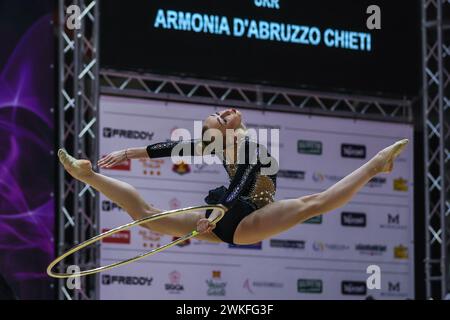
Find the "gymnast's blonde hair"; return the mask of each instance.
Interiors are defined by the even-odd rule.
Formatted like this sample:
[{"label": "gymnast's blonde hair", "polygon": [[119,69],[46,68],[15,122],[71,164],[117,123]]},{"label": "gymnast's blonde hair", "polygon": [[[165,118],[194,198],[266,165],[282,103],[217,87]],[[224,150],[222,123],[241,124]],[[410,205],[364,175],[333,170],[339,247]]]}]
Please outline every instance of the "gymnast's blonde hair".
[{"label": "gymnast's blonde hair", "polygon": [[[205,147],[211,143],[213,141],[204,141],[203,139],[205,132],[209,129],[205,124],[202,129],[202,140],[195,146],[196,152],[197,154],[202,155]],[[241,121],[240,125],[233,131],[235,131],[235,135],[237,138],[237,142],[241,141],[241,140],[247,136],[248,132],[248,130],[244,123]]]},{"label": "gymnast's blonde hair", "polygon": [[248,133],[248,130],[244,123],[241,120],[241,124],[235,129],[235,133],[239,136],[245,137]]}]

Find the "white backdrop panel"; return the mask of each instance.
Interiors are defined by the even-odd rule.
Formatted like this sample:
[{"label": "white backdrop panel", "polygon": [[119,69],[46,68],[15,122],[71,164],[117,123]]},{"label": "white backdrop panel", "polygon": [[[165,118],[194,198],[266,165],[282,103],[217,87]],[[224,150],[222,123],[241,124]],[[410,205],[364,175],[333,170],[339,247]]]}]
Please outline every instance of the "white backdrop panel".
[{"label": "white backdrop panel", "polygon": [[[363,299],[369,296],[379,299],[402,299],[414,297],[413,188],[413,143],[397,160],[391,175],[382,175],[370,183],[346,206],[323,216],[312,223],[304,223],[252,247],[233,247],[227,244],[210,244],[195,239],[139,262],[101,274],[101,299]],[[280,128],[280,171],[277,182],[277,200],[303,196],[323,190],[362,164],[384,147],[401,138],[409,138],[412,142],[413,128],[408,125],[250,110],[245,110],[244,115],[248,128]],[[170,139],[172,129],[185,128],[193,133],[193,120],[201,120],[218,109],[211,106],[201,106],[186,104],[103,96],[100,104],[101,154],[132,147],[140,147]],[[228,179],[222,165],[189,165],[181,170],[175,167],[169,158],[130,161],[112,170],[101,170],[103,174],[125,181],[136,187],[146,201],[158,208],[165,210],[204,204],[203,200],[209,190],[221,185],[227,185]],[[169,237],[138,227],[107,241],[101,245],[101,262],[105,264],[133,256],[173,240]],[[100,198],[100,221],[102,229],[109,229],[131,221],[127,214],[102,194]],[[366,268],[374,264],[380,266],[382,273],[382,289],[369,291],[363,284],[367,278]]]}]

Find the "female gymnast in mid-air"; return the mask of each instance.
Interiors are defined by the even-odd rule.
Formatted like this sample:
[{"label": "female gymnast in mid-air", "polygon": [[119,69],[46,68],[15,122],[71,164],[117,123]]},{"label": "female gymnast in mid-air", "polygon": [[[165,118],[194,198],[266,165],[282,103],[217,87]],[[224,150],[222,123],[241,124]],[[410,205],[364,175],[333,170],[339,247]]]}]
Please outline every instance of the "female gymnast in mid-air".
[{"label": "female gymnast in mid-air", "polygon": [[[219,130],[224,138],[223,149],[213,153],[220,158],[230,179],[229,187],[221,187],[211,190],[205,200],[208,205],[221,204],[228,209],[224,216],[215,226],[207,219],[212,214],[210,210],[203,212],[194,212],[149,222],[143,226],[159,233],[180,237],[196,230],[201,233],[196,237],[201,240],[242,245],[256,243],[280,233],[308,219],[331,211],[347,204],[358,191],[370,180],[378,174],[391,172],[396,158],[408,143],[407,139],[401,140],[379,152],[366,163],[323,192],[291,199],[274,201],[276,186],[276,174],[264,175],[260,172],[268,163],[259,161],[261,146],[250,140],[242,120],[242,114],[234,109],[228,109],[209,116],[204,120],[203,132],[213,129]],[[93,187],[124,209],[135,220],[140,219],[163,212],[145,202],[134,187],[124,182],[94,172],[89,160],[78,160],[69,155],[65,150],[60,149],[58,153],[60,161],[71,176]],[[134,148],[113,152],[98,161],[99,168],[111,168],[128,159],[169,157],[177,144],[189,144],[192,155],[201,155],[197,150],[203,150],[210,142],[201,139],[158,143],[140,148]],[[244,159],[256,159],[256,161],[235,161],[239,155],[244,155]],[[234,133],[233,139],[225,139],[227,129]]]}]

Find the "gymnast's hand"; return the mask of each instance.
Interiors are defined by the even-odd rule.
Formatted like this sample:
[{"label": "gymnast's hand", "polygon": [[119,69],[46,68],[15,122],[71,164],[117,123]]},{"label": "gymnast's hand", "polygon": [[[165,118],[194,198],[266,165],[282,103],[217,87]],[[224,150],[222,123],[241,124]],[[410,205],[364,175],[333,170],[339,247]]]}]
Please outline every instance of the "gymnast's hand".
[{"label": "gymnast's hand", "polygon": [[212,231],[215,227],[215,223],[214,225],[212,222],[205,218],[203,218],[197,221],[197,230],[200,234],[204,233],[208,233]]},{"label": "gymnast's hand", "polygon": [[121,151],[116,151],[109,154],[100,159],[97,164],[101,168],[110,168],[115,166],[121,163],[127,159],[128,159],[127,154],[127,150],[119,150]]}]

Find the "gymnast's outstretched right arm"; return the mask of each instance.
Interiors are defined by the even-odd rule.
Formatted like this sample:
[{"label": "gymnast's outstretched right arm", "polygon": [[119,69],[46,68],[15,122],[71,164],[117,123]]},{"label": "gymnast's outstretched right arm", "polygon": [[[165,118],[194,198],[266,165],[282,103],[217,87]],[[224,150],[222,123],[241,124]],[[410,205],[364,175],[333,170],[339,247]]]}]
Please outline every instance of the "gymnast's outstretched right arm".
[{"label": "gymnast's outstretched right arm", "polygon": [[101,168],[107,168],[105,169],[111,168],[127,160],[134,159],[146,158],[147,154],[146,147],[139,148],[129,148],[122,150],[112,152],[105,156],[100,159],[96,164]]},{"label": "gymnast's outstretched right arm", "polygon": [[198,151],[197,147],[200,140],[196,140],[169,141],[157,143],[149,145],[145,147],[129,148],[123,150],[115,151],[102,158],[98,162],[98,166],[101,168],[111,168],[127,160],[136,159],[150,158],[152,159],[166,157],[170,157],[175,146],[181,147],[181,152],[177,155],[182,156],[197,155]]}]

